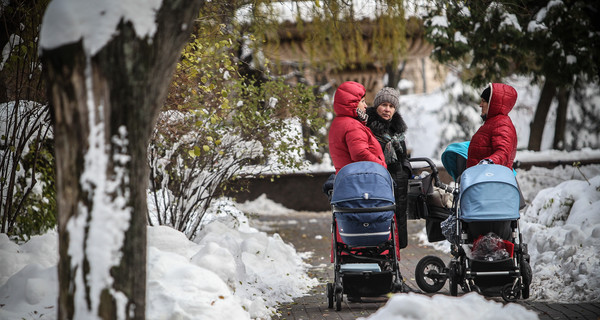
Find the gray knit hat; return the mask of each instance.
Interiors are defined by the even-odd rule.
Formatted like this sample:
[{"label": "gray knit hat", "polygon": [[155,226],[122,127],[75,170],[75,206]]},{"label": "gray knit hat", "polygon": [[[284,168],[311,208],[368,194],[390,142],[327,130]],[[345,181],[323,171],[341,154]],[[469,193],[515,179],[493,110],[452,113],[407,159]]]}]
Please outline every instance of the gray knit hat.
[{"label": "gray knit hat", "polygon": [[377,93],[374,99],[373,103],[373,107],[376,108],[381,104],[385,102],[387,102],[391,104],[398,110],[399,106],[400,106],[399,101],[399,99],[400,93],[396,90],[390,87],[384,87]]}]

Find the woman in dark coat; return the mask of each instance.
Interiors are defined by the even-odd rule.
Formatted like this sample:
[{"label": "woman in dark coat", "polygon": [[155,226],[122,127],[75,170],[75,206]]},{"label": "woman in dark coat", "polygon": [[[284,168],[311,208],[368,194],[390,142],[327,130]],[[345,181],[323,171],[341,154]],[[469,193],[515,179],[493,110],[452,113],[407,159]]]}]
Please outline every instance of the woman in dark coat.
[{"label": "woman in dark coat", "polygon": [[412,174],[411,166],[409,161],[405,141],[405,134],[407,127],[402,117],[398,111],[399,105],[399,92],[393,88],[385,87],[378,92],[374,98],[373,107],[367,108],[366,112],[368,116],[367,125],[371,130],[380,144],[383,151],[387,168],[396,184],[395,194],[396,208],[395,214],[398,228],[399,248],[405,248],[408,242],[407,231],[407,201],[408,181]]}]

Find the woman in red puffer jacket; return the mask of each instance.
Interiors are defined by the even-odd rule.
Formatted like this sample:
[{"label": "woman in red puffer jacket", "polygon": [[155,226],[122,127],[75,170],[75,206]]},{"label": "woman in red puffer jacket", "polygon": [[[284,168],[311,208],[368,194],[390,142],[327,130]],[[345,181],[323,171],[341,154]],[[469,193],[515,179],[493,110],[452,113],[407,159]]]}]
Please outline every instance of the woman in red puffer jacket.
[{"label": "woman in red puffer jacket", "polygon": [[481,116],[485,122],[473,136],[469,145],[468,151],[467,168],[481,163],[490,163],[502,165],[512,169],[514,159],[516,154],[517,142],[517,135],[513,124],[508,114],[513,108],[517,99],[517,91],[511,86],[500,83],[492,83],[482,92],[480,106],[482,110]]},{"label": "woman in red puffer jacket", "polygon": [[328,137],[329,143],[329,153],[337,174],[341,168],[350,163],[361,161],[372,161],[378,163],[387,168],[381,147],[369,128],[365,125],[367,118],[365,111],[367,106],[364,98],[366,91],[363,85],[352,81],[348,81],[341,84],[335,92],[333,105],[336,116],[331,124]]}]

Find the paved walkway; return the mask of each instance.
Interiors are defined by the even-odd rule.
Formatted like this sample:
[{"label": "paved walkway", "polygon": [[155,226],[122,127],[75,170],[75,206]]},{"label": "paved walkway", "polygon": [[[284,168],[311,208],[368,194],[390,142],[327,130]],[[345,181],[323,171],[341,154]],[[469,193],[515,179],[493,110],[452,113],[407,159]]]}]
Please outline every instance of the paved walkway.
[{"label": "paved walkway", "polygon": [[[375,312],[386,303],[386,298],[363,298],[362,302],[350,302],[344,297],[341,311],[337,312],[327,307],[326,283],[333,280],[333,264],[329,261],[330,247],[330,236],[331,214],[327,212],[298,212],[284,216],[264,216],[253,222],[258,229],[272,233],[279,233],[283,240],[294,245],[298,252],[312,252],[312,256],[306,261],[312,265],[309,271],[311,276],[319,279],[321,283],[310,291],[309,295],[297,299],[292,303],[280,306],[279,311],[280,315],[272,318],[276,320],[347,319],[356,319],[362,317],[367,317]],[[600,302],[575,304],[566,304],[526,301],[518,301],[527,308],[536,311],[542,320],[575,319],[581,319],[600,320]],[[427,255],[436,255],[448,262],[451,256],[435,250],[428,246],[417,246],[418,240],[413,236],[424,227],[424,220],[409,221],[409,246],[401,251],[401,271],[407,283],[413,288],[418,289],[415,279],[414,270],[416,265],[421,258]],[[437,294],[449,294],[448,284]],[[497,301],[503,301],[499,297]]]}]

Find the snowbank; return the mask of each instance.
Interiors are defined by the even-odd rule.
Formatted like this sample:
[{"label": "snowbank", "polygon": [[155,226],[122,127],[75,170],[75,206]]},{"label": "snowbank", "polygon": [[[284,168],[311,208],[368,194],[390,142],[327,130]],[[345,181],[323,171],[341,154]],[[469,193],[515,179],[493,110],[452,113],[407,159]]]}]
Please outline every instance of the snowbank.
[{"label": "snowbank", "polygon": [[600,247],[600,176],[596,176],[589,181],[574,180],[566,181],[555,187],[541,190],[523,216],[521,226],[524,240],[529,246],[534,277],[532,283],[532,298],[537,299],[566,302],[581,301],[600,301],[600,258],[598,254]]}]

